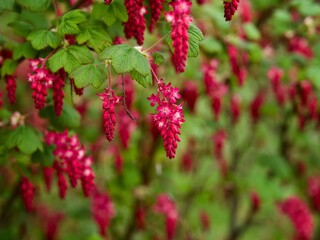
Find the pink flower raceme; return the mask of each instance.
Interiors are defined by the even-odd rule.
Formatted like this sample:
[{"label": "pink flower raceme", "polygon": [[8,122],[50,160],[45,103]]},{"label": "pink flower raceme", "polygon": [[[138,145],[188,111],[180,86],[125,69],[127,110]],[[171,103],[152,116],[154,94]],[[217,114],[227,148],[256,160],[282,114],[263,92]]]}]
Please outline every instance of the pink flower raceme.
[{"label": "pink flower raceme", "polygon": [[[245,65],[246,61],[247,61],[246,56],[246,54],[242,53],[241,55],[236,47],[230,44],[229,44],[227,48],[228,52],[229,59],[233,74],[237,77],[238,83],[241,87],[244,84],[247,73],[246,69],[242,66],[241,68],[241,64],[244,65]],[[238,57],[241,56],[242,58]]]},{"label": "pink flower raceme", "polygon": [[227,138],[227,134],[225,130],[221,129],[222,130],[219,130],[213,135],[214,149],[215,156],[219,159],[222,159],[223,157],[223,151],[225,143]]},{"label": "pink flower raceme", "polygon": [[308,59],[313,58],[314,54],[312,49],[309,45],[308,41],[306,39],[297,36],[290,39],[288,49],[289,51],[300,55]]},{"label": "pink flower raceme", "polygon": [[58,182],[60,193],[61,198],[64,198],[67,187],[64,176],[65,172],[68,176],[72,187],[76,187],[80,179],[81,181],[84,195],[87,197],[94,186],[94,174],[91,167],[92,161],[91,156],[87,157],[85,154],[85,150],[78,139],[77,135],[72,136],[68,136],[68,132],[66,131],[61,133],[47,132],[45,136],[46,143],[49,145],[55,145],[56,147],[53,153],[55,154],[56,160],[54,166],[58,176]]},{"label": "pink flower raceme", "polygon": [[216,121],[218,120],[221,113],[222,107],[222,98],[228,91],[228,86],[225,84],[220,82],[216,82],[216,86],[214,90],[210,93],[211,103],[212,110],[214,114],[214,117]]},{"label": "pink flower raceme", "polygon": [[140,206],[136,208],[135,216],[135,220],[136,222],[137,228],[142,230],[145,229],[146,221],[146,214],[147,216],[146,208],[145,208],[141,206]]},{"label": "pink flower raceme", "polygon": [[318,212],[320,212],[320,177],[318,176],[314,176],[308,179],[308,194],[311,200],[312,205],[314,209]]},{"label": "pink flower raceme", "polygon": [[163,4],[164,0],[149,0],[150,7],[151,13],[151,19],[150,23],[149,28],[150,33],[152,33],[155,25],[159,19],[161,14],[161,12],[163,8]]},{"label": "pink flower raceme", "polygon": [[99,228],[99,231],[102,236],[106,236],[107,232],[106,231],[109,225],[111,220],[115,215],[115,211],[114,206],[110,198],[108,193],[104,193],[100,192],[97,190],[95,190],[92,195],[91,200],[92,198],[91,209],[92,215],[95,221]]},{"label": "pink flower raceme", "polygon": [[202,210],[199,215],[201,226],[203,231],[208,231],[210,228],[210,218],[207,212],[203,210]]},{"label": "pink flower raceme", "polygon": [[35,193],[35,188],[32,183],[28,178],[24,177],[22,177],[21,184],[21,193],[23,202],[27,211],[29,212],[33,211],[34,207],[33,205],[33,201]]},{"label": "pink flower raceme", "polygon": [[102,107],[104,112],[103,114],[103,118],[104,128],[105,135],[108,141],[112,141],[114,137],[114,133],[116,121],[115,110],[115,105],[119,103],[121,98],[116,95],[114,91],[110,88],[106,88],[104,93],[98,95],[102,101],[103,103]]},{"label": "pink flower raceme", "polygon": [[107,5],[111,4],[112,0],[104,0],[104,4]]},{"label": "pink flower raceme", "polygon": [[49,193],[51,190],[53,177],[54,171],[55,170],[51,167],[44,167],[43,170],[43,175],[46,187],[46,189]]},{"label": "pink flower raceme", "polygon": [[187,152],[185,152],[181,159],[181,161],[180,165],[183,171],[188,172],[190,172],[193,168],[193,161],[194,161],[192,157],[192,156],[188,150]]},{"label": "pink flower raceme", "polygon": [[252,22],[253,17],[253,13],[251,5],[249,0],[242,0],[240,4],[240,12],[241,18],[244,23],[248,23]]},{"label": "pink flower raceme", "polygon": [[29,81],[31,85],[31,89],[33,90],[32,96],[34,100],[36,110],[37,109],[41,109],[45,107],[47,92],[48,89],[51,88],[55,77],[46,67],[44,63],[44,59],[32,59],[28,61],[30,61],[30,65],[32,72],[32,74],[28,73],[28,81]]},{"label": "pink flower raceme", "polygon": [[235,13],[238,7],[239,3],[240,0],[227,0],[229,1],[224,1],[224,16],[226,20],[226,21],[230,21]]},{"label": "pink flower raceme", "polygon": [[167,157],[171,159],[175,157],[176,150],[177,144],[181,139],[179,138],[181,125],[184,121],[184,116],[182,112],[182,104],[177,105],[177,100],[181,98],[178,88],[172,88],[171,83],[165,84],[161,79],[158,83],[158,92],[156,95],[152,94],[148,99],[150,102],[151,106],[155,106],[157,103],[157,114],[152,115],[154,121],[164,141],[164,145],[166,152]]},{"label": "pink flower raceme", "polygon": [[65,95],[63,89],[63,88],[65,84],[64,82],[65,74],[64,70],[60,70],[56,75],[55,73],[55,78],[54,78],[52,86],[53,90],[53,93],[54,109],[57,116],[60,116],[62,112],[63,102],[64,97]]},{"label": "pink flower raceme", "polygon": [[[118,115],[118,130],[121,142],[123,147],[126,149],[128,148],[132,133],[136,128],[137,126],[135,121],[134,121],[130,118],[125,110],[126,109],[122,109],[118,112],[117,117]],[[135,112],[133,112],[131,113],[135,116],[139,115]]]},{"label": "pink flower raceme", "polygon": [[7,94],[9,101],[12,104],[14,104],[16,100],[16,90],[17,84],[16,86],[16,81],[15,77],[10,75],[6,75],[5,78],[6,82],[6,86]]},{"label": "pink flower raceme", "polygon": [[291,220],[293,225],[295,229],[295,239],[298,240],[311,240],[314,230],[314,225],[312,216],[307,206],[303,201],[296,197],[289,197],[278,205],[279,209]]},{"label": "pink flower raceme", "polygon": [[188,31],[190,23],[192,19],[190,15],[191,2],[187,0],[178,0],[171,3],[173,7],[173,11],[168,12],[166,15],[166,20],[171,24],[172,30],[171,34],[174,53],[173,52],[172,59],[173,63],[177,72],[185,72],[186,63],[188,52],[189,44],[188,39],[189,41]]},{"label": "pink flower raceme", "polygon": [[123,44],[125,41],[126,40],[121,37],[118,36],[114,38],[113,43],[114,45]]},{"label": "pink flower raceme", "polygon": [[233,124],[237,123],[240,116],[241,106],[241,101],[240,96],[239,96],[235,94],[233,95],[232,95],[230,104],[231,104],[230,108],[231,112],[231,115]]},{"label": "pink flower raceme", "polygon": [[260,119],[260,114],[261,108],[265,101],[265,96],[263,92],[261,91],[257,93],[257,94],[253,100],[250,105],[250,112],[251,118],[254,124],[255,123]]},{"label": "pink flower raceme", "polygon": [[189,108],[190,108],[191,112],[194,112],[195,108],[195,106],[198,96],[198,92],[197,85],[193,82],[195,81],[187,81],[183,83],[185,84],[184,85],[181,96],[182,94],[183,99],[185,99]]},{"label": "pink flower raceme", "polygon": [[166,194],[160,194],[158,197],[156,202],[153,208],[153,210],[157,213],[163,214],[165,216],[166,226],[167,240],[172,240],[174,237],[179,216],[178,213],[176,206],[173,200]]},{"label": "pink flower raceme", "polygon": [[216,78],[216,73],[218,65],[219,64],[217,60],[213,59],[207,64],[208,63],[204,63],[202,66],[203,77],[205,88],[207,94],[210,95],[211,92],[215,90],[216,86],[216,82],[218,82],[218,80]]},{"label": "pink flower raceme", "polygon": [[275,95],[277,102],[281,105],[283,105],[285,103],[286,99],[286,94],[287,90],[285,86],[281,84],[281,80],[284,74],[283,70],[279,68],[275,67],[272,67],[268,72],[268,77],[271,83],[274,95]]},{"label": "pink flower raceme", "polygon": [[146,13],[146,9],[143,5],[143,1],[141,0],[125,0],[125,4],[128,14],[128,20],[125,24],[124,33],[125,31],[126,38],[130,39],[130,38],[134,37],[137,41],[138,45],[142,45],[144,41],[144,33],[146,26],[146,21],[144,17]]},{"label": "pink flower raceme", "polygon": [[254,213],[259,211],[261,205],[261,201],[260,197],[257,192],[253,192],[250,194],[251,208],[252,212],[254,212]]}]

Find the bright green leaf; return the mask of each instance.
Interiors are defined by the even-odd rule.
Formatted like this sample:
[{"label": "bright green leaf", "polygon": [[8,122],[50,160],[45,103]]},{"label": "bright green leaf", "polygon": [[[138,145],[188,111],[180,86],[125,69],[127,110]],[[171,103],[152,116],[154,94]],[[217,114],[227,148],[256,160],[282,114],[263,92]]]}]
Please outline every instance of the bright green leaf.
[{"label": "bright green leaf", "polygon": [[150,74],[146,76],[145,77],[138,72],[134,70],[133,70],[129,73],[131,74],[131,78],[135,80],[141,85],[144,87],[145,87],[149,84],[152,84],[152,78],[151,74]]},{"label": "bright green leaf", "polygon": [[48,61],[50,70],[53,72],[57,72],[59,69],[64,68],[66,72],[70,73],[71,72],[78,67],[83,64],[85,64],[92,63],[94,59],[90,51],[87,47],[83,46],[79,46],[73,45],[66,48],[61,49],[56,53],[50,57]]},{"label": "bright green leaf", "polygon": [[30,42],[27,42],[25,43],[20,44],[14,49],[13,54],[13,59],[17,60],[18,59],[22,58],[20,57],[29,58],[33,58],[35,57],[37,53],[35,49],[34,50]]},{"label": "bright green leaf", "polygon": [[246,34],[247,37],[251,40],[259,40],[261,37],[260,33],[256,26],[252,23],[247,23],[245,24],[244,25],[244,30]]},{"label": "bright green leaf", "polygon": [[63,38],[56,33],[48,30],[34,30],[36,31],[32,31],[27,37],[27,40],[31,41],[31,43],[34,49],[39,50],[40,50],[48,46],[55,49],[56,48],[61,44],[62,39]]},{"label": "bright green leaf", "polygon": [[94,19],[103,21],[107,26],[109,26],[113,25],[116,20],[115,14],[114,13],[110,7],[110,5],[106,5],[103,3],[98,3],[93,6],[93,11],[92,9],[91,17]]},{"label": "bright green leaf", "polygon": [[88,46],[92,47],[96,52],[100,52],[106,47],[111,46],[112,42],[112,40],[109,35],[106,31],[104,25],[100,23],[102,22],[96,21],[90,21],[80,26],[81,31],[80,32],[76,37],[76,39],[79,44],[84,44],[82,43],[88,42]]},{"label": "bright green leaf", "polygon": [[82,88],[91,85],[96,88],[100,87],[104,80],[104,78],[97,65],[93,64],[89,64],[87,65],[83,65],[71,72],[70,75],[71,78],[74,78],[75,85],[79,88]]},{"label": "bright green leaf", "polygon": [[37,12],[46,10],[50,5],[51,4],[51,0],[16,0],[17,3],[23,7],[31,11]]},{"label": "bright green leaf", "polygon": [[54,127],[58,130],[71,129],[78,128],[80,125],[81,116],[80,115],[73,107],[66,103],[64,103],[62,112],[60,116],[59,117],[55,114],[53,106],[49,106],[45,108],[40,111],[40,115],[41,117],[49,119],[50,123]]},{"label": "bright green leaf", "polygon": [[79,24],[86,21],[87,19],[85,13],[77,9],[78,10],[74,10],[70,11],[64,15],[62,16],[61,21],[58,28],[58,32],[64,34],[76,34],[80,33],[80,29],[78,25]]},{"label": "bright green leaf", "polygon": [[111,8],[113,12],[115,17],[121,21],[123,22],[127,22],[128,20],[128,16],[127,11],[124,5],[118,1],[113,1],[110,5]]},{"label": "bright green leaf", "polygon": [[6,59],[3,64],[1,68],[1,76],[4,77],[6,75],[12,75],[15,71],[17,67],[17,62],[11,59]]}]

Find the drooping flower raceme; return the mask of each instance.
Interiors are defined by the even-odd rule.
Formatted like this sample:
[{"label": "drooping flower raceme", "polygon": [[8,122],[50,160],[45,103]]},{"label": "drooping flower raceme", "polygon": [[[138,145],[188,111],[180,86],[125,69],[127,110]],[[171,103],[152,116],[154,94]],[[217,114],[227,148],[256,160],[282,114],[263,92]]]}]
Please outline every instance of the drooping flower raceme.
[{"label": "drooping flower raceme", "polygon": [[150,7],[151,13],[151,17],[150,24],[148,28],[150,32],[151,33],[152,33],[155,25],[159,19],[161,14],[161,12],[163,8],[163,4],[164,0],[149,0]]},{"label": "drooping flower raceme", "polygon": [[230,0],[232,1],[228,0],[230,1],[224,1],[224,16],[226,20],[226,21],[230,21],[235,13],[238,7],[239,3],[240,0]]},{"label": "drooping flower raceme", "polygon": [[115,109],[115,105],[119,103],[121,98],[116,95],[114,91],[110,88],[107,88],[102,94],[98,94],[103,103],[102,108],[103,106],[103,112],[104,110],[103,117],[104,129],[105,135],[108,141],[112,141],[114,137],[114,133],[116,121]]},{"label": "drooping flower raceme", "polygon": [[127,39],[128,38],[129,39],[133,37],[137,40],[138,45],[142,45],[144,41],[144,33],[146,26],[146,21],[144,17],[146,13],[146,9],[143,5],[143,1],[141,0],[125,0],[125,4],[128,14],[128,20],[125,24],[124,31]]},{"label": "drooping flower raceme", "polygon": [[290,197],[280,203],[279,205],[279,209],[291,220],[296,232],[295,235],[295,239],[298,240],[311,240],[314,230],[314,225],[312,216],[308,207],[303,201],[296,197]]},{"label": "drooping flower raceme", "polygon": [[15,77],[10,75],[6,75],[5,78],[6,82],[6,86],[7,94],[9,101],[12,104],[14,104],[16,100],[16,90],[17,84],[16,86],[16,81]]},{"label": "drooping flower raceme", "polygon": [[26,210],[29,212],[33,211],[34,207],[33,204],[33,200],[35,193],[35,188],[32,183],[28,178],[24,177],[22,177],[21,184],[21,193],[22,199],[24,203]]},{"label": "drooping flower raceme", "polygon": [[165,84],[161,79],[158,83],[158,92],[156,95],[152,94],[148,99],[150,102],[151,106],[155,106],[157,103],[157,113],[152,115],[154,121],[164,141],[164,145],[166,152],[167,157],[171,159],[175,157],[176,150],[177,144],[181,139],[179,138],[181,125],[184,121],[184,116],[182,112],[182,104],[178,105],[176,101],[182,97],[179,93],[179,89],[171,86],[171,83]]},{"label": "drooping flower raceme", "polygon": [[172,59],[173,63],[177,72],[185,72],[186,63],[188,52],[189,45],[188,40],[189,39],[188,32],[189,26],[192,19],[190,15],[191,2],[186,0],[178,0],[172,3],[173,11],[166,13],[166,20],[171,24],[172,30],[171,34],[174,53],[173,52]]}]

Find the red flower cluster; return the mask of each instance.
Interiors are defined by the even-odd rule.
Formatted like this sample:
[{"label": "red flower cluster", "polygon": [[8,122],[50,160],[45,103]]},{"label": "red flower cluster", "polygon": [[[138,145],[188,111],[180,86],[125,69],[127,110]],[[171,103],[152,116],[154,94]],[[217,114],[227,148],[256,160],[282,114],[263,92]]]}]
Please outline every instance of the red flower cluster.
[{"label": "red flower cluster", "polygon": [[208,94],[211,100],[211,104],[212,110],[214,114],[215,120],[218,120],[219,117],[221,112],[222,106],[222,97],[226,94],[228,90],[228,86],[224,83],[218,81],[215,76],[218,63],[216,60],[211,60],[209,64],[203,64],[202,69],[204,76],[204,82],[207,94]]},{"label": "red flower cluster", "polygon": [[161,14],[161,12],[163,8],[163,4],[164,0],[149,0],[150,7],[151,11],[151,19],[150,23],[149,28],[150,33],[152,33],[155,25],[159,19]]},{"label": "red flower cluster", "polygon": [[110,221],[115,215],[115,211],[114,206],[108,194],[109,193],[104,193],[100,192],[97,190],[95,190],[92,195],[92,202],[91,207],[92,215],[95,221],[99,228],[99,231],[102,236],[106,236],[106,229],[108,228]]},{"label": "red flower cluster", "polygon": [[58,184],[61,198],[64,198],[66,192],[67,186],[66,179],[65,181],[64,173],[68,175],[70,183],[72,187],[76,187],[80,179],[81,181],[84,195],[88,197],[90,193],[94,186],[94,175],[93,171],[91,167],[92,163],[92,158],[85,155],[85,150],[78,139],[77,135],[72,136],[68,136],[68,132],[66,131],[61,133],[47,132],[45,136],[45,140],[48,145],[55,145],[56,147],[53,153],[56,158],[54,165],[58,178]]},{"label": "red flower cluster", "polygon": [[141,0],[125,0],[125,4],[128,14],[128,20],[125,24],[124,31],[127,39],[134,37],[137,41],[138,45],[142,45],[144,41],[144,33],[146,26],[146,21],[144,17],[147,11],[145,7],[143,5],[143,1]]},{"label": "red flower cluster", "polygon": [[283,213],[289,217],[293,224],[296,230],[295,239],[300,240],[308,240],[312,239],[312,237],[314,229],[314,225],[312,216],[307,206],[303,201],[296,197],[290,197],[285,200],[279,204],[279,208]]},{"label": "red flower cluster", "polygon": [[115,105],[119,103],[121,98],[116,95],[114,91],[110,88],[106,88],[104,93],[98,95],[102,101],[103,103],[102,107],[104,112],[103,115],[104,129],[105,135],[108,141],[112,141],[114,137],[114,133],[116,121],[115,110]]},{"label": "red flower cluster", "polygon": [[315,176],[308,179],[308,194],[310,198],[314,209],[319,212],[320,210],[320,178],[319,176]]},{"label": "red flower cluster", "polygon": [[241,106],[241,101],[240,96],[239,96],[235,94],[233,95],[232,95],[230,104],[231,104],[230,108],[231,112],[231,115],[233,124],[237,123],[240,116]]},{"label": "red flower cluster", "polygon": [[28,178],[24,177],[22,177],[21,184],[21,189],[22,199],[24,203],[26,210],[29,212],[33,211],[34,207],[33,204],[33,200],[35,193],[35,188],[32,183]]},{"label": "red flower cluster", "polygon": [[245,54],[240,54],[238,50],[235,46],[231,45],[228,45],[227,49],[231,67],[232,69],[233,74],[237,77],[238,83],[241,87],[243,85],[247,74],[246,68],[244,66],[246,65],[247,59],[247,55]]},{"label": "red flower cluster", "polygon": [[192,113],[194,113],[195,109],[195,105],[198,98],[198,91],[196,83],[193,81],[185,81],[184,84],[182,92],[182,94],[181,94],[183,98],[186,102]]},{"label": "red flower cluster", "polygon": [[153,209],[156,213],[159,213],[164,215],[166,220],[166,228],[167,238],[168,240],[172,240],[174,237],[179,216],[178,217],[178,212],[175,204],[173,200],[166,194],[160,194],[158,197]]},{"label": "red flower cluster", "polygon": [[178,0],[173,2],[172,1],[173,11],[166,13],[166,20],[171,24],[172,30],[171,35],[172,39],[172,43],[174,51],[172,58],[173,63],[177,72],[184,72],[185,70],[187,57],[188,53],[189,43],[188,41],[189,37],[188,33],[189,25],[192,20],[190,15],[191,2],[187,0]]},{"label": "red flower cluster", "polygon": [[249,0],[242,0],[240,4],[240,12],[241,18],[244,23],[248,23],[252,22],[253,17],[253,13],[251,5]]},{"label": "red flower cluster", "polygon": [[231,0],[227,1],[224,1],[224,16],[226,20],[226,21],[230,21],[235,13],[238,7],[239,3],[240,0]]},{"label": "red flower cluster", "polygon": [[[126,109],[121,109],[118,113],[118,130],[121,142],[123,147],[126,149],[128,148],[131,137],[131,136],[133,132],[137,126],[135,122],[130,118],[125,110]],[[138,115],[135,111],[133,114],[134,115]]]},{"label": "red flower cluster", "polygon": [[308,41],[305,39],[301,37],[296,37],[298,36],[291,38],[289,42],[288,49],[291,53],[292,52],[296,53],[306,58],[313,58],[314,54],[312,49],[309,45]]},{"label": "red flower cluster", "polygon": [[151,106],[155,106],[155,104],[158,104],[157,109],[157,114],[152,115],[154,121],[160,133],[164,140],[164,145],[166,152],[167,157],[171,159],[175,157],[176,150],[177,144],[180,140],[179,136],[180,134],[180,129],[181,125],[184,121],[184,116],[182,112],[182,104],[177,105],[177,100],[181,98],[178,88],[172,88],[171,83],[165,84],[161,79],[158,83],[158,92],[156,95],[152,94],[148,99],[150,102]]},{"label": "red flower cluster", "polygon": [[75,83],[73,78],[70,78],[70,83],[73,88],[74,91],[76,95],[81,96],[82,96],[84,92],[84,88],[80,88],[76,87]]},{"label": "red flower cluster", "polygon": [[251,208],[252,212],[254,212],[254,213],[259,211],[261,204],[261,199],[257,192],[253,192],[250,194]]},{"label": "red flower cluster", "polygon": [[254,124],[255,123],[260,119],[261,112],[261,108],[263,105],[265,101],[265,94],[261,91],[259,92],[258,92],[252,101],[250,105],[250,112],[251,118]]},{"label": "red flower cluster", "polygon": [[277,102],[281,105],[283,105],[284,104],[286,100],[286,96],[287,90],[285,86],[281,84],[281,80],[284,74],[284,72],[283,70],[276,67],[272,67],[268,72],[268,77],[271,83],[274,95],[275,95]]},{"label": "red flower cluster", "polygon": [[41,109],[45,107],[46,101],[47,91],[49,88],[53,88],[53,94],[55,111],[57,115],[61,114],[64,95],[63,88],[64,84],[64,80],[65,74],[63,70],[61,70],[56,74],[54,74],[47,69],[45,65],[45,59],[30,59],[30,66],[33,73],[28,73],[28,80],[30,83],[33,91],[32,96],[34,100],[35,106],[37,109]]},{"label": "red flower cluster", "polygon": [[16,84],[16,80],[14,76],[6,75],[5,78],[6,82],[7,86],[6,84],[7,95],[10,103],[13,104],[15,103],[16,99],[16,89],[17,85]]},{"label": "red flower cluster", "polygon": [[107,5],[111,4],[112,0],[104,0],[104,4]]}]

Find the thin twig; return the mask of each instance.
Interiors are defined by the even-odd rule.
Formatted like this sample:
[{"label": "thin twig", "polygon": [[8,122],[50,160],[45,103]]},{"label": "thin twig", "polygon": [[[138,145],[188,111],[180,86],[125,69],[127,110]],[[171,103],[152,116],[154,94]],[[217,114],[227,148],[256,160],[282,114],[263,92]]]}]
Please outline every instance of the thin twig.
[{"label": "thin twig", "polygon": [[153,48],[166,38],[169,33],[166,34],[166,35],[161,38],[155,43],[146,49],[141,52],[147,52]]},{"label": "thin twig", "polygon": [[124,76],[122,73],[122,92],[123,90],[122,98],[122,102],[125,110],[128,116],[134,121],[136,121],[136,120],[132,115],[128,108],[127,109],[126,100],[125,85],[124,80]]}]

